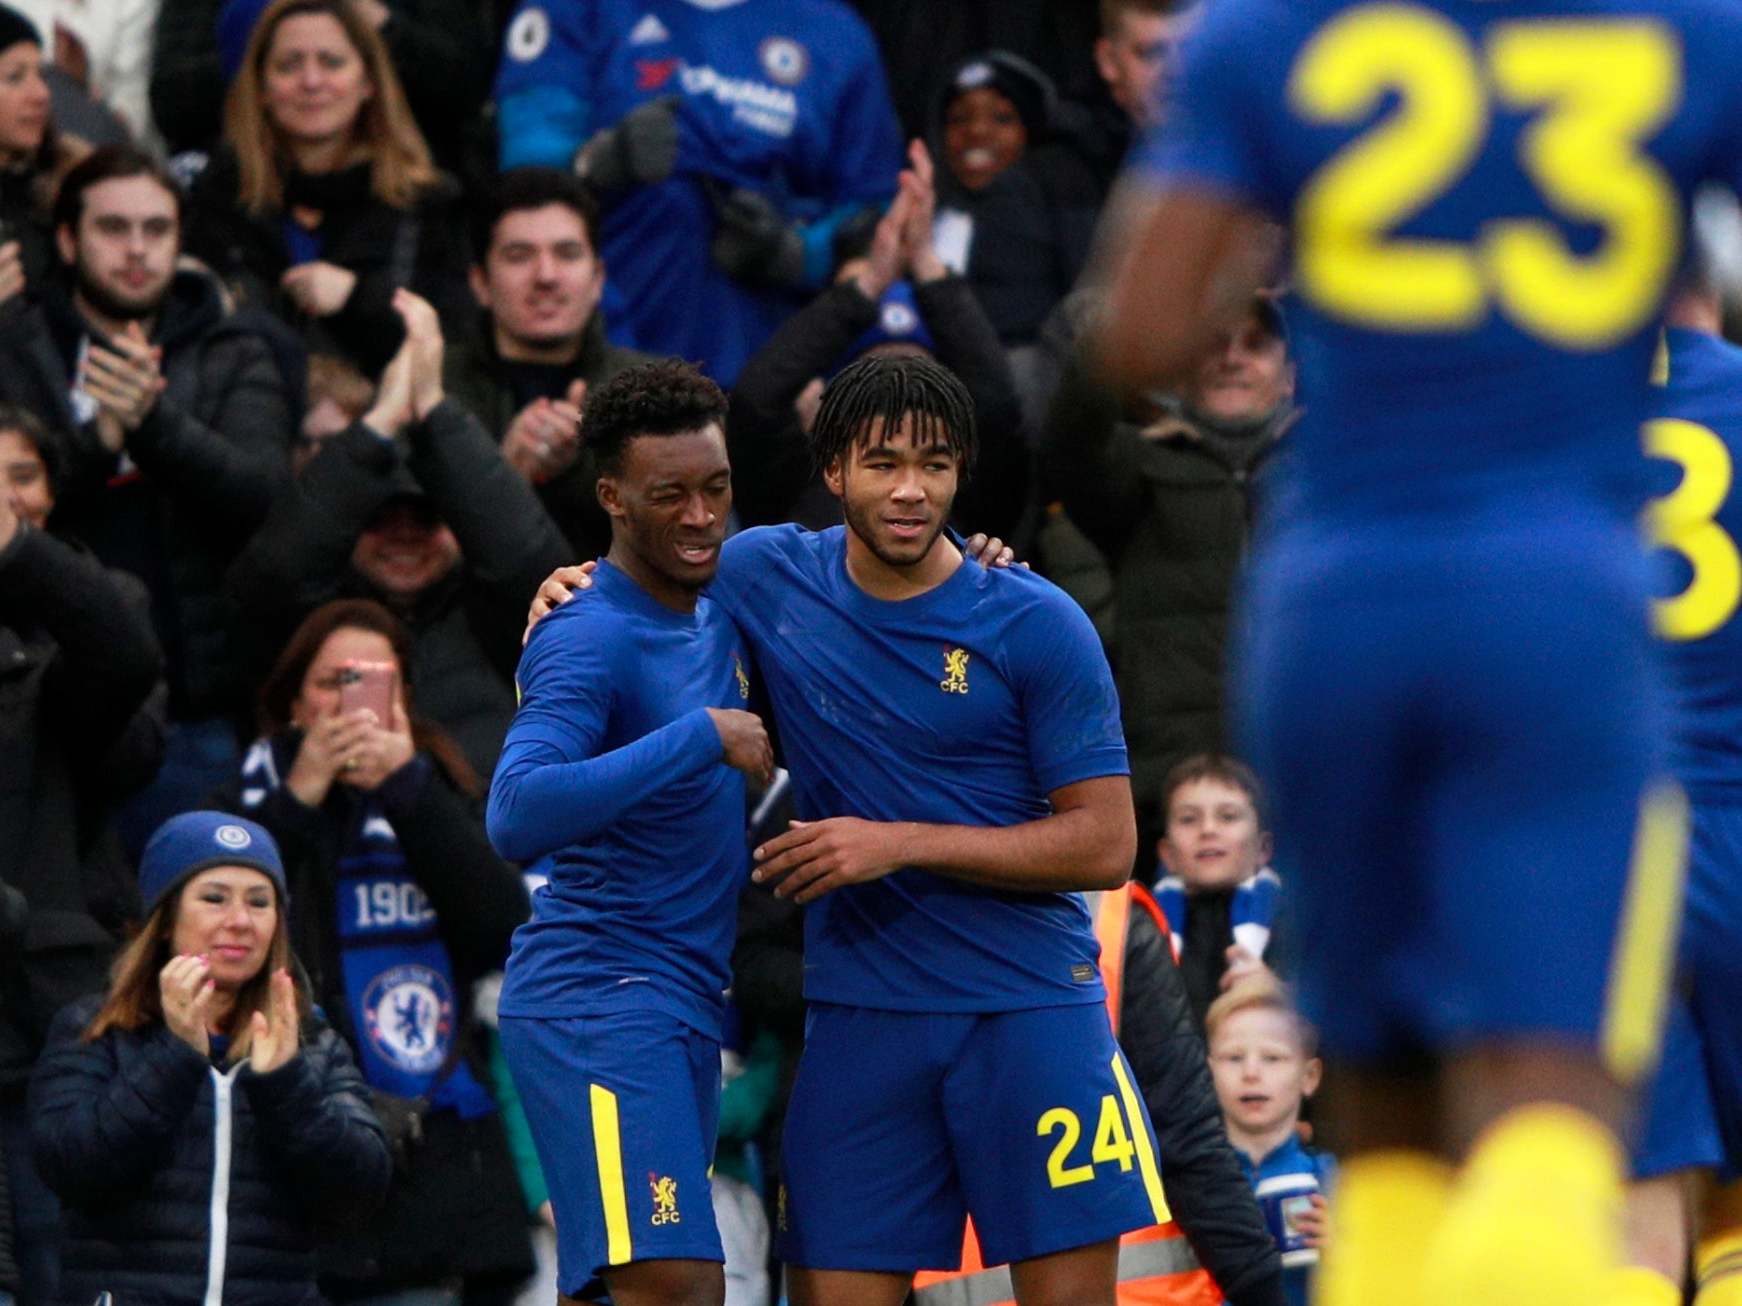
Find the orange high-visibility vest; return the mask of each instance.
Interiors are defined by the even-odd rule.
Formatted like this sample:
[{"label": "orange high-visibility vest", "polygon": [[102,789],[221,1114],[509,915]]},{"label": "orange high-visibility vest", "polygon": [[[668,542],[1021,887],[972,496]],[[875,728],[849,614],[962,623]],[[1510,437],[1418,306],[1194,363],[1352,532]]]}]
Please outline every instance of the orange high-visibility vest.
[{"label": "orange high-visibility vest", "polygon": [[[1221,1306],[1223,1294],[1199,1263],[1175,1221],[1129,1232],[1120,1239],[1117,1296],[1120,1306]],[[966,1230],[960,1271],[921,1271],[914,1279],[916,1306],[1015,1306],[1015,1295],[1008,1266],[984,1267],[976,1234],[970,1220]],[[1156,918],[1165,940],[1171,934],[1154,899],[1134,882],[1124,890],[1102,892],[1095,920],[1108,1010],[1116,1036],[1119,1022],[1127,926],[1133,901]]]}]

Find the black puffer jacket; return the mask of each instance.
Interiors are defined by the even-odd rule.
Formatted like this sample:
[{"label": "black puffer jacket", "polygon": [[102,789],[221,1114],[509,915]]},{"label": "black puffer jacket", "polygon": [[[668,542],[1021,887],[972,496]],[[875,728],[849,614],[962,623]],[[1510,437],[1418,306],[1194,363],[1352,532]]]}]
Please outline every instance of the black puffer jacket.
[{"label": "black puffer jacket", "polygon": [[[316,1303],[314,1247],[317,1224],[360,1219],[380,1203],[392,1161],[359,1073],[344,1042],[323,1024],[304,1022],[300,1053],[278,1071],[259,1076],[246,1066],[213,1065],[158,1022],[138,1031],[111,1031],[92,1043],[81,1036],[102,1002],[94,995],[59,1015],[31,1086],[32,1135],[38,1167],[66,1209],[61,1296],[68,1303],[89,1303],[102,1290],[114,1293],[117,1306],[193,1306],[209,1298],[212,1274],[222,1273],[222,1301],[263,1305]],[[223,1213],[227,1221],[221,1262],[212,1252],[214,1221],[224,1185]]]},{"label": "black puffer jacket", "polygon": [[[423,1140],[404,1149],[383,1209],[372,1219],[357,1223],[321,1250],[322,1283],[336,1300],[464,1276],[485,1282],[517,1282],[533,1270],[521,1191],[498,1112],[467,1120],[450,1110],[431,1110],[423,1118]],[[373,794],[405,857],[405,874],[426,893],[454,968],[460,1048],[480,1083],[488,1082],[481,1032],[473,1017],[470,996],[476,980],[506,963],[511,934],[530,914],[523,879],[489,846],[478,811],[423,753],[388,777]],[[310,976],[311,992],[352,1044],[369,1035],[356,1027],[347,997],[338,908],[340,866],[365,815],[361,795],[346,786],[333,784],[319,809],[307,808],[286,788],[263,778],[288,776],[301,745],[301,733],[292,729],[256,745],[248,760],[249,773],[216,797],[213,806],[249,815],[271,832],[283,851],[291,900],[291,939]]]},{"label": "black puffer jacket", "polygon": [[224,597],[223,570],[264,519],[275,496],[289,479],[293,408],[272,347],[250,318],[227,313],[217,282],[205,272],[178,271],[155,327],[167,388],[139,429],[127,437],[126,453],[136,472],[103,447],[92,425],[81,427],[70,406],[69,386],[88,327],[59,285],[44,290],[40,308],[0,312],[0,397],[26,406],[67,436],[67,468],[54,523],[85,541],[105,564],[138,574],[151,592],[154,625],[170,666],[170,716],[185,721],[239,711],[246,697],[231,643],[232,613]]},{"label": "black puffer jacket", "polygon": [[[317,177],[294,173],[287,179],[284,210],[255,214],[244,208],[239,200],[240,171],[233,155],[226,150],[216,155],[195,186],[189,205],[186,250],[209,263],[243,303],[264,308],[299,326],[311,350],[341,354],[372,377],[388,362],[403,340],[403,324],[390,305],[395,290],[407,287],[431,302],[446,321],[463,321],[472,306],[465,289],[467,239],[457,185],[442,178],[408,209],[395,208],[373,195],[367,163]],[[285,234],[285,213],[298,205],[321,213],[319,258],[357,274],[356,286],[340,311],[324,319],[306,316],[279,289],[280,278],[294,264]]]}]

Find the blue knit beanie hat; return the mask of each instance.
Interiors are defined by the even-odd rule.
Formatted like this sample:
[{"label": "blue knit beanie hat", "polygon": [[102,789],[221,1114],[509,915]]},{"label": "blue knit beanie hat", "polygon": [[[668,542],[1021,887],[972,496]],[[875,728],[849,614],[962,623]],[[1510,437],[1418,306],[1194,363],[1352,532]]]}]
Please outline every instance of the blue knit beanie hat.
[{"label": "blue knit beanie hat", "polygon": [[217,866],[239,866],[255,869],[267,875],[276,885],[281,904],[288,902],[287,882],[280,852],[271,835],[261,825],[225,812],[196,811],[177,815],[160,826],[148,841],[139,866],[139,891],[148,916],[171,891],[200,871]]}]

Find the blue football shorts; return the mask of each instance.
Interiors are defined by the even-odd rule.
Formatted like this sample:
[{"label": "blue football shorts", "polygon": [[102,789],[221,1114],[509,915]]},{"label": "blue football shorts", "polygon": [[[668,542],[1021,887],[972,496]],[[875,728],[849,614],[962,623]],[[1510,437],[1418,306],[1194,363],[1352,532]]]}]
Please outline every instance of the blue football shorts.
[{"label": "blue football shorts", "polygon": [[1028,1259],[1099,1242],[1167,1220],[1153,1132],[1139,1092],[1113,1036],[1103,1002],[988,1014],[907,1013],[813,1003],[783,1138],[784,1187],[776,1214],[780,1258],[805,1268],[903,1272],[959,1268],[966,1218],[971,1213],[987,1265]]},{"label": "blue football shorts", "polygon": [[566,1296],[597,1300],[603,1296],[603,1274],[612,1267],[649,1259],[725,1260],[713,1213],[709,1178],[718,1123],[721,1072],[719,1043],[671,1016],[654,1010],[630,1010],[602,1015],[558,1018],[502,1017],[499,1027],[503,1051],[521,1098],[550,1193],[557,1228],[559,1289]]},{"label": "blue football shorts", "polygon": [[1542,1038],[1597,1050],[1620,1077],[1637,1078],[1654,1062],[1673,962],[1685,862],[1686,798],[1662,776],[1666,711],[1648,631],[1645,559],[1633,523],[1591,504],[1547,497],[1382,524],[1284,522],[1262,546],[1247,581],[1233,682],[1244,748],[1269,788],[1278,856],[1297,908],[1301,999],[1328,1056],[1354,1064],[1450,1053],[1487,1041]]},{"label": "blue football shorts", "polygon": [[1691,1168],[1714,1169],[1725,1183],[1742,1177],[1742,802],[1700,800],[1693,805],[1693,835],[1676,1007],[1666,1031],[1663,1060],[1648,1095],[1642,1132],[1633,1160],[1636,1177],[1649,1178]]}]

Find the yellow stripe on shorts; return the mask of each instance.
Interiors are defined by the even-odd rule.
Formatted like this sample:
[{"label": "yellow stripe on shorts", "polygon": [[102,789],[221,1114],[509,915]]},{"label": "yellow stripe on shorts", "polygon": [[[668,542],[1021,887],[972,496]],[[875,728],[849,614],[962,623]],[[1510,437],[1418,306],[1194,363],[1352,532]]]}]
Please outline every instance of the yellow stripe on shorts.
[{"label": "yellow stripe on shorts", "polygon": [[1601,1053],[1609,1070],[1625,1084],[1636,1080],[1652,1067],[1659,1053],[1665,1010],[1674,963],[1685,887],[1690,810],[1683,790],[1671,781],[1653,786],[1642,802],[1625,899],[1611,967],[1601,1038]]},{"label": "yellow stripe on shorts", "polygon": [[1115,1052],[1111,1065],[1120,1094],[1131,1137],[1136,1145],[1140,1171],[1156,1223],[1163,1224],[1171,1220],[1158,1170],[1157,1161],[1149,1129],[1120,1053]]},{"label": "yellow stripe on shorts", "polygon": [[632,1245],[623,1177],[617,1095],[597,1084],[589,1085],[594,1148],[607,1235],[607,1263],[611,1265],[627,1264],[632,1258]]}]

